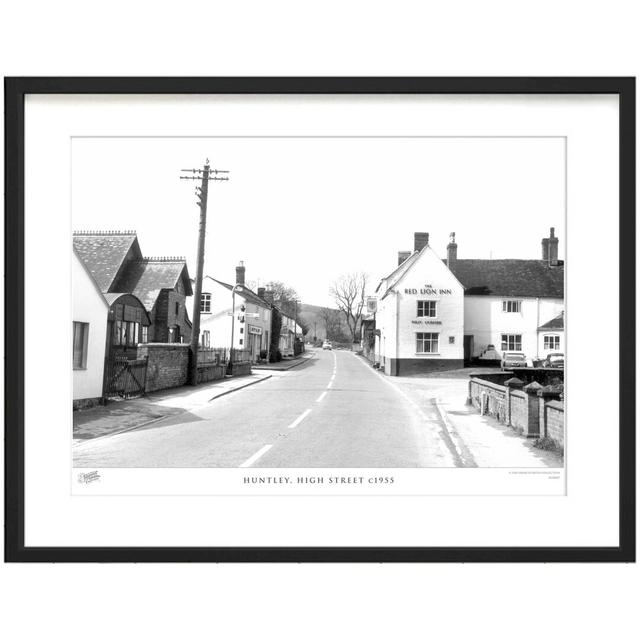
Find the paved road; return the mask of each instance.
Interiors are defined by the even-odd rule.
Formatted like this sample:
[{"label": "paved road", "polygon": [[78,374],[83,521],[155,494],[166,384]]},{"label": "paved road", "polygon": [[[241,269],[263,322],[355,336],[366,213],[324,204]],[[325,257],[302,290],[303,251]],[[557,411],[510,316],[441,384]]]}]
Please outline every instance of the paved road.
[{"label": "paved road", "polygon": [[130,432],[84,443],[74,448],[75,467],[264,467],[268,468],[377,467],[408,467],[459,466],[463,464],[434,406],[420,409],[398,386],[372,369],[360,358],[348,351],[319,351],[316,357],[289,371],[276,373],[268,380],[216,400],[207,405]]}]

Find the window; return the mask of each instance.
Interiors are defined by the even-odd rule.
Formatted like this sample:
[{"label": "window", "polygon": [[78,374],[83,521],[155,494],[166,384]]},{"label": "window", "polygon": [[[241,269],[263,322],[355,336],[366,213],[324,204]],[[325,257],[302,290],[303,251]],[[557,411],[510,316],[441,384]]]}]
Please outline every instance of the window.
[{"label": "window", "polygon": [[449,344],[455,344],[455,336],[450,336],[449,339]]},{"label": "window", "polygon": [[204,330],[202,334],[202,345],[205,349],[210,347],[210,331],[208,330]]},{"label": "window", "polygon": [[503,300],[502,305],[502,311],[509,313],[521,313],[522,304],[522,300]]},{"label": "window", "polygon": [[430,333],[418,332],[416,335],[416,353],[438,353],[439,341],[439,333]]},{"label": "window", "polygon": [[436,301],[432,300],[418,300],[417,303],[417,317],[436,317]]},{"label": "window", "polygon": [[544,335],[544,350],[560,350],[560,335]]},{"label": "window", "polygon": [[522,347],[522,338],[521,334],[502,334],[501,339],[501,351],[521,351]]},{"label": "window", "polygon": [[179,302],[176,302],[175,305],[175,315],[178,316],[179,314],[180,306]]},{"label": "window", "polygon": [[87,323],[77,322],[73,321],[73,369],[86,369],[87,359],[87,354],[88,336],[89,324]]},{"label": "window", "polygon": [[211,293],[201,293],[201,302],[200,309],[201,313],[211,313]]},{"label": "window", "polygon": [[141,329],[141,342],[143,343],[147,343],[148,341],[148,327],[146,326],[142,326]]}]

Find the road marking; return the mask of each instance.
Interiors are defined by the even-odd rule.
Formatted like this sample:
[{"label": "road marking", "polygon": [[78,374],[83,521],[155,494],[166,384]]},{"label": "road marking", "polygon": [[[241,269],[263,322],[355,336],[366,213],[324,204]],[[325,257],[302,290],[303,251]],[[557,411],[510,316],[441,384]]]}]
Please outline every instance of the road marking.
[{"label": "road marking", "polygon": [[328,384],[326,388],[329,389],[330,389],[333,383],[333,377]]},{"label": "road marking", "polygon": [[325,391],[317,398],[316,402],[318,403],[322,401],[326,395],[327,393],[327,391]]},{"label": "road marking", "polygon": [[298,426],[308,415],[311,411],[311,409],[308,409],[295,420],[295,421],[287,428],[292,429]]},{"label": "road marking", "polygon": [[266,445],[257,452],[243,463],[240,466],[240,468],[244,468],[249,467],[254,463],[268,451],[272,448],[273,445]]}]

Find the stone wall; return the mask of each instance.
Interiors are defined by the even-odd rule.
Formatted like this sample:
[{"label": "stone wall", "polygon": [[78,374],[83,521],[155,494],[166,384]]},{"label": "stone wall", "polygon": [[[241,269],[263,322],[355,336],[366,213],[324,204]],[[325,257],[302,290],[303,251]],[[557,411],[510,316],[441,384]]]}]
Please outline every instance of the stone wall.
[{"label": "stone wall", "polygon": [[190,348],[188,344],[155,343],[139,344],[137,355],[138,359],[148,356],[148,365],[145,391],[150,392],[170,388],[182,386],[187,383],[188,375]]},{"label": "stone wall", "polygon": [[564,403],[560,401],[561,395],[558,387],[549,385],[544,387],[536,382],[525,385],[519,378],[511,378],[502,385],[472,376],[469,382],[468,403],[477,408],[482,415],[488,415],[513,428],[526,437],[545,438],[552,439],[561,450],[564,446]]},{"label": "stone wall", "polygon": [[545,436],[555,441],[558,446],[564,448],[564,403],[560,401],[551,401],[546,403],[546,423]]}]

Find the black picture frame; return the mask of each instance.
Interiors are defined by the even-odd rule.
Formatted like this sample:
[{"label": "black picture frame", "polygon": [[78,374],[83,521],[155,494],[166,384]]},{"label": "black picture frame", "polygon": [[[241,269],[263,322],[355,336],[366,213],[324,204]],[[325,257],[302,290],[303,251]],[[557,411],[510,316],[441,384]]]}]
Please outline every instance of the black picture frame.
[{"label": "black picture frame", "polygon": [[[5,561],[14,562],[635,562],[635,197],[635,78],[625,77],[359,77],[23,77],[5,78],[5,461]],[[624,294],[620,296],[620,353],[619,544],[611,547],[215,547],[26,547],[24,537],[25,502],[24,431],[24,291],[25,249],[24,214],[25,96],[29,94],[524,94],[616,94],[619,98],[620,287]]]}]

